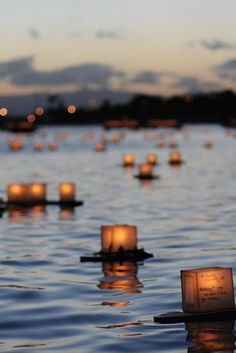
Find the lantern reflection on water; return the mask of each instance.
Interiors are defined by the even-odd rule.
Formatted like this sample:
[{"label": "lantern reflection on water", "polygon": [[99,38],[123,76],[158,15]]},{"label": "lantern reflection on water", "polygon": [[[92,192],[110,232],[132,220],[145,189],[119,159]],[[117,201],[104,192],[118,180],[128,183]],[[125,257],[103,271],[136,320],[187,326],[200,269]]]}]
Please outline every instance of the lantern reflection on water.
[{"label": "lantern reflection on water", "polygon": [[105,225],[101,226],[101,240],[102,252],[106,253],[113,252],[117,252],[121,250],[126,251],[133,251],[137,249],[137,230],[136,226],[130,225],[112,225],[110,226]]},{"label": "lantern reflection on water", "polygon": [[19,225],[23,224],[23,220],[24,218],[27,214],[27,210],[25,209],[18,209],[10,208],[6,211],[8,212],[9,223],[13,225]]},{"label": "lantern reflection on water", "polygon": [[188,353],[199,353],[206,352],[217,353],[222,352],[229,353],[233,353],[235,348],[235,336],[233,332],[235,320],[230,321],[206,322],[186,323],[186,330],[188,331],[187,340],[195,345],[188,348]]},{"label": "lantern reflection on water", "polygon": [[125,167],[129,167],[134,166],[135,160],[135,158],[133,154],[125,154],[123,158],[123,166]]},{"label": "lantern reflection on water", "polygon": [[104,262],[102,269],[105,276],[98,286],[100,289],[113,290],[123,290],[127,291],[123,294],[136,294],[141,292],[139,288],[143,287],[141,283],[138,279],[137,276],[138,271],[138,267],[137,263],[133,262],[126,261],[122,263],[118,262]]},{"label": "lantern reflection on water", "polygon": [[76,187],[74,183],[60,183],[59,185],[59,189],[60,201],[63,202],[71,202],[75,201],[75,199]]},{"label": "lantern reflection on water", "polygon": [[212,268],[206,268],[187,270],[182,270],[181,273],[182,295],[182,299],[183,311],[187,313],[195,313],[208,312],[231,309],[235,309],[234,292],[232,273],[232,268],[214,267]]}]

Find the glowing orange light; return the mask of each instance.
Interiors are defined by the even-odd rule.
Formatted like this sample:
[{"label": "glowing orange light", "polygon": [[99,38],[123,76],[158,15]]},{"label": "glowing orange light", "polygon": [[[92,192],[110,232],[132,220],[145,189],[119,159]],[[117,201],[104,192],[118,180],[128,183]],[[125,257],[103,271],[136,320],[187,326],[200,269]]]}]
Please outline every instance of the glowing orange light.
[{"label": "glowing orange light", "polygon": [[177,163],[175,164],[180,163],[182,162],[182,157],[180,152],[177,151],[175,152],[170,153],[170,157],[169,162],[172,163]]},{"label": "glowing orange light", "polygon": [[74,183],[61,183],[60,182],[59,187],[60,200],[66,202],[71,202],[75,200],[75,198],[76,188]]},{"label": "glowing orange light", "polygon": [[105,151],[105,147],[104,144],[100,143],[99,143],[95,145],[95,151],[97,152],[101,152]]},{"label": "glowing orange light", "polygon": [[0,109],[0,116],[4,117],[5,116],[8,114],[8,109],[4,107]]},{"label": "glowing orange light", "polygon": [[150,164],[144,163],[146,164],[140,164],[139,167],[139,175],[142,176],[152,176],[153,168],[154,167]]},{"label": "glowing orange light", "polygon": [[23,147],[23,142],[19,140],[12,140],[11,142],[10,140],[9,147],[12,151],[18,151],[22,149]]},{"label": "glowing orange light", "polygon": [[105,225],[101,226],[101,241],[102,251],[105,252],[117,252],[121,250],[121,249],[125,251],[138,249],[137,248],[137,230],[136,226],[130,225],[114,225],[110,226]]},{"label": "glowing orange light", "polygon": [[26,197],[26,185],[24,184],[10,184],[7,186],[7,190],[8,200],[10,202],[24,202]]},{"label": "glowing orange light", "polygon": [[46,200],[46,195],[47,187],[45,183],[32,183],[27,185],[27,198],[29,202],[45,202]]},{"label": "glowing orange light", "polygon": [[27,116],[27,120],[30,124],[31,123],[35,122],[36,118],[34,114],[30,114]]},{"label": "glowing orange light", "polygon": [[45,111],[43,107],[37,107],[35,111],[36,115],[41,116],[43,115]]},{"label": "glowing orange light", "polygon": [[232,272],[232,268],[214,267],[212,268],[206,268],[186,270],[181,270],[182,297],[183,312],[198,312],[215,311],[227,309],[235,309],[234,290]]},{"label": "glowing orange light", "polygon": [[133,166],[135,162],[135,158],[133,154],[125,154],[123,158],[123,164],[125,167],[132,166]]},{"label": "glowing orange light", "polygon": [[77,109],[75,105],[69,105],[67,108],[68,113],[73,114],[75,113]]},{"label": "glowing orange light", "polygon": [[43,148],[43,144],[39,143],[35,143],[34,148],[36,151],[41,151]]},{"label": "glowing orange light", "polygon": [[178,147],[178,144],[176,140],[172,140],[174,141],[171,141],[169,145],[171,148],[175,148]]},{"label": "glowing orange light", "polygon": [[49,142],[48,147],[51,151],[53,151],[57,150],[58,146],[57,143],[50,143]]},{"label": "glowing orange light", "polygon": [[158,161],[157,155],[152,153],[149,153],[146,158],[147,163],[152,165],[156,165]]}]

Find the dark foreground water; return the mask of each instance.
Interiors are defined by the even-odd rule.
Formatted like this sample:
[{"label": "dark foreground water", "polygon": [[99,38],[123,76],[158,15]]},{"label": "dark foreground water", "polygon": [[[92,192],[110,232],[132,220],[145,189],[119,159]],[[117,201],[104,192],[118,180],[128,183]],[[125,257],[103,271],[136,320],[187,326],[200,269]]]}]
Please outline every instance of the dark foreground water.
[{"label": "dark foreground water", "polygon": [[[202,127],[188,127],[188,133],[167,131],[166,142],[177,139],[186,162],[181,168],[171,168],[167,162],[170,148],[157,149],[156,135],[161,130],[126,131],[125,139],[120,144],[109,144],[106,153],[97,153],[92,149],[103,131],[99,128],[88,131],[76,128],[65,128],[69,138],[57,133],[63,130],[59,127],[38,130],[31,138],[24,139],[25,149],[18,152],[9,152],[8,141],[13,135],[1,132],[0,153],[1,157],[0,180],[1,197],[6,198],[6,184],[14,182],[46,181],[48,185],[49,198],[57,198],[57,186],[59,182],[72,181],[76,183],[78,199],[85,200],[84,206],[76,208],[74,213],[51,206],[44,210],[37,208],[27,212],[5,212],[0,220],[0,236],[1,240],[0,255],[0,352],[63,352],[67,353],[84,352],[234,352],[234,322],[192,324],[186,327],[182,324],[160,325],[153,322],[154,315],[168,311],[181,309],[180,269],[213,266],[231,266],[236,275],[236,243],[235,239],[236,207],[236,140],[220,127]],[[126,223],[138,225],[139,246],[154,254],[154,258],[135,264],[122,264],[80,263],[80,256],[100,250],[100,224]],[[156,152],[161,162],[155,171],[161,178],[145,185],[133,177],[137,169],[124,170],[121,165],[122,157],[125,152],[134,152],[137,162],[142,162],[148,152]],[[57,137],[59,149],[53,152],[46,148],[41,152],[35,152],[33,146],[36,141],[46,144]],[[214,149],[205,149],[202,144],[210,138],[214,141]],[[111,138],[115,131],[108,131],[107,135]]]}]

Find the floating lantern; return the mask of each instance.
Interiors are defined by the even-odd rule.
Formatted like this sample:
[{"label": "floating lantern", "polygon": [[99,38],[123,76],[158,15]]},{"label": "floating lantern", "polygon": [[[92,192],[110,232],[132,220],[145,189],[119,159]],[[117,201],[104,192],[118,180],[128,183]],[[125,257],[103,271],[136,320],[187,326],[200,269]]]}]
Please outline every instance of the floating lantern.
[{"label": "floating lantern", "polygon": [[123,166],[126,167],[130,167],[134,166],[135,160],[135,159],[134,155],[129,153],[130,154],[125,154],[123,157]]},{"label": "floating lantern", "polygon": [[139,175],[142,177],[151,177],[152,175],[153,170],[153,166],[149,164],[145,163],[146,164],[140,164],[139,167]]},{"label": "floating lantern", "polygon": [[12,140],[11,142],[10,140],[9,147],[12,151],[18,151],[22,149],[23,147],[23,142],[19,140]]},{"label": "floating lantern", "polygon": [[118,225],[108,226],[104,225],[106,226],[101,226],[101,236],[102,252],[106,253],[109,252],[117,252],[121,250],[124,251],[133,251],[137,249],[137,230],[136,226],[130,225]]},{"label": "floating lantern", "polygon": [[91,262],[104,261],[122,261],[122,262],[127,260],[132,261],[137,261],[146,259],[153,256],[153,255],[145,252],[143,248],[139,249],[137,247],[137,227],[133,225],[116,224],[118,225],[101,225],[101,250],[98,252],[91,255],[83,256],[80,258],[82,262],[86,262],[93,261]]},{"label": "floating lantern", "polygon": [[43,144],[39,143],[35,143],[34,147],[35,151],[42,151],[43,149]]},{"label": "floating lantern", "polygon": [[59,185],[59,189],[60,201],[63,202],[74,202],[75,200],[76,187],[74,183],[60,183]]},{"label": "floating lantern", "polygon": [[169,147],[172,148],[177,148],[178,146],[178,144],[176,140],[174,140],[170,142]]},{"label": "floating lantern", "polygon": [[163,148],[165,145],[166,144],[162,141],[158,142],[160,143],[157,143],[156,147],[159,148]]},{"label": "floating lantern", "polygon": [[158,163],[158,159],[156,154],[152,153],[149,153],[146,158],[147,163],[154,166],[155,165]]},{"label": "floating lantern", "polygon": [[32,183],[27,185],[27,199],[28,203],[35,203],[39,202],[40,203],[44,203],[46,202],[46,198],[47,186],[45,183]]},{"label": "floating lantern", "polygon": [[98,152],[104,152],[105,150],[105,146],[103,145],[105,144],[99,143],[95,145],[95,151]]},{"label": "floating lantern", "polygon": [[209,140],[210,141],[205,142],[204,147],[209,149],[213,148],[214,144],[213,145],[213,141]]},{"label": "floating lantern", "polygon": [[170,153],[169,162],[169,164],[175,165],[179,165],[183,163],[182,156],[180,152],[177,151],[175,152]]},{"label": "floating lantern", "polygon": [[52,143],[54,142],[48,144],[48,149],[52,151],[53,151],[57,150],[58,146],[57,143]]},{"label": "floating lantern", "polygon": [[232,268],[214,267],[212,268],[208,268],[185,270],[181,270],[182,299],[183,311],[193,313],[209,312],[235,308],[234,291],[232,273]]},{"label": "floating lantern", "polygon": [[26,202],[26,194],[27,186],[24,184],[9,184],[7,187],[8,202],[11,203],[17,203]]}]

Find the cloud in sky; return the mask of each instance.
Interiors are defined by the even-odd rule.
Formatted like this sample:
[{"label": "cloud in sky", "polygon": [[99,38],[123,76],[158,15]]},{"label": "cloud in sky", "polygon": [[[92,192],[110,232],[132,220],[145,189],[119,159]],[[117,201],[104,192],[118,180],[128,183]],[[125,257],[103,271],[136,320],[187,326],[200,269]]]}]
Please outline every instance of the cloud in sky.
[{"label": "cloud in sky", "polygon": [[236,81],[236,58],[229,60],[215,67],[215,69],[217,73],[220,78],[227,79],[234,82]]},{"label": "cloud in sky", "polygon": [[172,87],[177,88],[181,88],[185,89],[187,93],[195,93],[206,92],[211,90],[215,90],[221,88],[220,84],[216,82],[208,81],[201,80],[196,77],[192,76],[185,76],[180,78],[175,82],[173,83]]},{"label": "cloud in sky", "polygon": [[109,87],[109,82],[112,77],[125,78],[125,73],[115,69],[109,65],[97,63],[89,63],[65,67],[60,69],[48,71],[39,71],[34,68],[34,57],[25,57],[27,58],[16,59],[6,62],[0,64],[0,78],[7,78],[12,83],[18,86],[43,86],[47,85],[58,86],[72,84],[79,87],[82,86],[93,85],[99,88]]},{"label": "cloud in sky", "polygon": [[232,43],[227,42],[219,39],[212,39],[210,40],[200,40],[200,44],[205,48],[211,51],[223,50],[236,49],[236,45]]},{"label": "cloud in sky", "polygon": [[159,83],[159,76],[156,72],[152,71],[142,71],[133,78],[130,82],[133,83],[152,84],[150,85]]},{"label": "cloud in sky", "polygon": [[121,35],[118,32],[109,30],[99,30],[95,33],[95,37],[98,39],[121,39]]},{"label": "cloud in sky", "polygon": [[31,38],[36,40],[40,39],[41,36],[38,30],[34,28],[31,28],[29,32],[29,34]]}]

